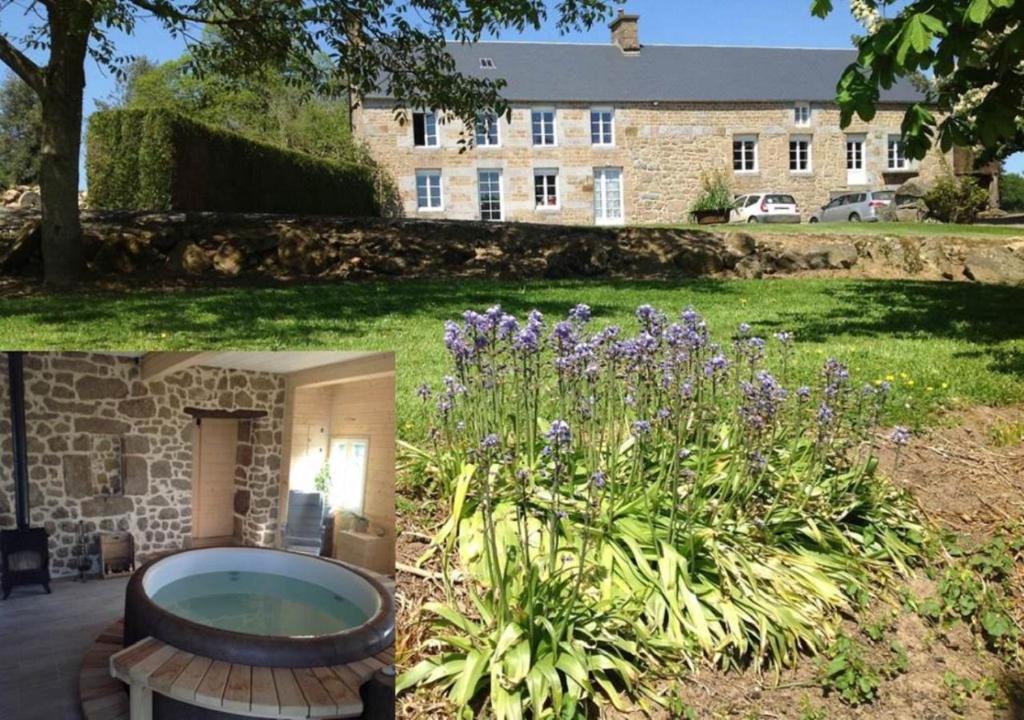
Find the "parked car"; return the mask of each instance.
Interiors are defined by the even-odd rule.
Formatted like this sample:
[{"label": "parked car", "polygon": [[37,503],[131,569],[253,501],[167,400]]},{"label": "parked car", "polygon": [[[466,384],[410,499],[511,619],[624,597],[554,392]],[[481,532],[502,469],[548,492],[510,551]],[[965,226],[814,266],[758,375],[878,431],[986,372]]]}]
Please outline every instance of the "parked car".
[{"label": "parked car", "polygon": [[810,217],[809,222],[813,223],[822,222],[870,222],[880,220],[884,210],[889,207],[895,198],[895,192],[890,190],[884,190],[841,194],[833,199]]},{"label": "parked car", "polygon": [[801,216],[796,201],[792,195],[776,193],[756,193],[739,196],[735,201],[730,216],[730,223],[801,223]]}]

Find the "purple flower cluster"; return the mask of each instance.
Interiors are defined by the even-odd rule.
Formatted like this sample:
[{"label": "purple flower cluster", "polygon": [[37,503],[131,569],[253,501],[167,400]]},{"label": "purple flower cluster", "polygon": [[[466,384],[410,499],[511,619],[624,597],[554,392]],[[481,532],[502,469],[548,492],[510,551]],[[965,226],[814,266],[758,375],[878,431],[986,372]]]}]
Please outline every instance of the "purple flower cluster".
[{"label": "purple flower cluster", "polygon": [[912,437],[911,431],[907,428],[903,426],[896,426],[891,433],[889,437],[890,441],[898,447],[903,447],[909,444]]},{"label": "purple flower cluster", "polygon": [[765,371],[759,371],[756,376],[754,382],[741,382],[742,401],[739,410],[739,415],[742,423],[750,433],[756,436],[761,434],[773,425],[788,394],[772,375]]}]

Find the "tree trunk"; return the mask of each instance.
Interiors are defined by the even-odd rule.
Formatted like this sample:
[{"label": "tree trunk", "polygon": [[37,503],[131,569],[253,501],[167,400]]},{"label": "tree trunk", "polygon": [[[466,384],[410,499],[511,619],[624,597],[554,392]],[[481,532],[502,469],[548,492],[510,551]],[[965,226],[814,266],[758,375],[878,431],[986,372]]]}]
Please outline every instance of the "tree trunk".
[{"label": "tree trunk", "polygon": [[79,177],[85,74],[84,66],[89,33],[92,23],[91,3],[57,3],[50,8],[50,58],[44,73],[42,98],[42,142],[40,176],[42,215],[42,247],[45,283],[67,287],[77,282],[86,268],[78,203]]}]

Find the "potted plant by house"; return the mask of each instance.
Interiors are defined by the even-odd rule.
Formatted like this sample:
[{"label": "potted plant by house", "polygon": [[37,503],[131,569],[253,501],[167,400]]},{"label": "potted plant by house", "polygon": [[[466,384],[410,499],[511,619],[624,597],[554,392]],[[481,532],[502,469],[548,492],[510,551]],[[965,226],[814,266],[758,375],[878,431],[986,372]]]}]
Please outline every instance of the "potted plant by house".
[{"label": "potted plant by house", "polygon": [[693,221],[700,225],[724,223],[728,223],[733,203],[733,198],[727,177],[722,171],[718,170],[713,172],[701,174],[701,189],[700,193],[690,208],[690,215]]}]

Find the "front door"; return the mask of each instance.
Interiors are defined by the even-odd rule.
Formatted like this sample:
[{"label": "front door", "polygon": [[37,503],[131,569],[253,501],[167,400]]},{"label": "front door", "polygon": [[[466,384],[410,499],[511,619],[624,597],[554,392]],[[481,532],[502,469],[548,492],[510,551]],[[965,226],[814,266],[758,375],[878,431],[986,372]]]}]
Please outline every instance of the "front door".
[{"label": "front door", "polygon": [[618,168],[596,168],[594,172],[594,205],[595,223],[599,225],[617,225],[623,223],[623,217],[622,169]]},{"label": "front door", "polygon": [[865,153],[866,145],[866,135],[848,135],[846,143],[847,165],[847,185],[852,186],[859,186],[868,184]]},{"label": "front door", "polygon": [[234,533],[234,482],[238,429],[237,420],[203,418],[194,428],[193,447],[193,539],[231,537]]}]

